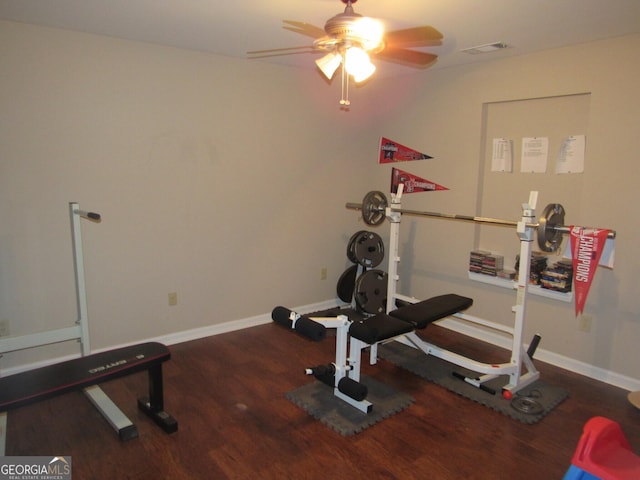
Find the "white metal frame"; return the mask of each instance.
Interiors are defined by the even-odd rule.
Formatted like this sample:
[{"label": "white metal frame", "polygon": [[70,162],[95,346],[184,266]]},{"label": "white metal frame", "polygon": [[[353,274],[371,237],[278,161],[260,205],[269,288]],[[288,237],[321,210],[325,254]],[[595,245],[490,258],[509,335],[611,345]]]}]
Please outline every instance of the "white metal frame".
[{"label": "white metal frame", "polygon": [[[510,399],[517,392],[539,379],[540,374],[533,363],[532,357],[540,337],[536,335],[526,351],[523,339],[529,285],[531,252],[539,224],[535,222],[535,211],[539,192],[531,190],[528,202],[522,204],[522,216],[519,222],[510,222],[487,219],[481,223],[508,224],[515,227],[520,241],[520,258],[518,276],[516,284],[516,302],[512,309],[515,317],[513,326],[508,326],[459,312],[449,316],[506,334],[512,337],[510,361],[500,364],[484,363],[453,352],[425,341],[414,331],[372,344],[368,344],[349,335],[349,329],[352,323],[345,314],[334,317],[308,317],[326,328],[336,328],[336,357],[333,365],[335,372],[334,395],[367,414],[373,405],[365,400],[357,401],[339,391],[338,382],[346,376],[359,383],[362,350],[370,346],[370,365],[377,363],[377,348],[379,343],[398,341],[420,350],[427,355],[431,355],[479,374],[477,378],[459,377],[479,389],[493,391],[484,384],[500,376],[508,376],[508,383],[501,387],[503,397]],[[389,206],[385,210],[385,216],[390,220],[390,236],[388,254],[387,314],[397,308],[397,301],[414,304],[421,300],[397,292],[399,255],[399,237],[402,214],[417,214],[426,213],[401,210],[403,187],[401,183]],[[292,329],[301,315],[291,312]],[[347,208],[363,209],[363,205],[347,204]],[[615,232],[611,231],[608,238],[615,238]],[[312,374],[314,369],[307,369],[307,374]],[[464,220],[478,221],[466,216]],[[567,229],[563,226],[554,228]]]},{"label": "white metal frame", "polygon": [[[512,337],[512,345],[510,361],[502,364],[485,363],[466,357],[430,343],[419,337],[414,331],[373,344],[369,344],[349,335],[349,329],[352,323],[346,315],[338,315],[334,317],[307,317],[327,328],[336,328],[336,342],[335,361],[332,365],[335,372],[334,379],[334,395],[364,413],[369,413],[373,406],[368,400],[356,400],[341,392],[337,386],[344,376],[360,383],[360,375],[362,351],[370,346],[370,365],[377,363],[377,348],[380,343],[399,341],[425,353],[480,374],[477,378],[461,377],[464,381],[480,389],[491,391],[484,383],[501,376],[509,376],[509,383],[502,387],[502,395],[509,400],[516,392],[536,381],[540,376],[529,354],[524,348],[523,336],[530,269],[529,259],[532,251],[532,243],[536,237],[535,214],[538,192],[531,191],[528,203],[522,204],[522,217],[516,226],[521,246],[520,250],[519,275],[517,286],[516,305],[512,307],[515,317],[514,326],[510,327],[459,312],[450,316],[507,334]],[[418,303],[418,299],[397,293],[399,255],[398,248],[401,217],[401,199],[404,185],[399,185],[397,194],[392,195],[391,205],[386,208],[385,215],[390,221],[391,227],[388,256],[387,315],[396,308],[396,301]],[[290,312],[291,328],[295,329],[295,323],[301,317],[296,312]],[[313,375],[313,368],[308,368],[306,374]]]},{"label": "white metal frame", "polygon": [[[72,231],[72,241],[75,277],[78,318],[73,326],[46,331],[16,336],[0,337],[0,356],[5,353],[74,340],[80,341],[82,357],[91,353],[89,336],[88,315],[82,242],[81,225],[80,219],[85,218],[95,220],[101,218],[97,214],[81,210],[77,202],[69,202],[69,209]],[[99,386],[85,388],[84,392],[89,399],[121,437],[125,431],[129,437],[138,436],[134,425],[126,416],[102,390]],[[0,412],[0,455],[4,455],[6,444],[6,434],[7,412]]]},{"label": "white metal frame", "polygon": [[[341,392],[338,387],[340,380],[346,377],[358,382],[360,381],[360,356],[361,349],[367,346],[367,345],[353,337],[349,337],[349,329],[352,323],[346,315],[339,315],[335,317],[308,317],[312,320],[322,325],[326,328],[336,328],[336,339],[335,362],[331,364],[335,369],[333,390],[334,395],[364,413],[369,413],[372,408],[372,404],[366,400],[356,400]],[[295,330],[295,324],[301,318],[300,314],[292,311],[290,314],[291,328]],[[308,368],[305,372],[309,375],[313,375],[313,368]],[[346,348],[350,342],[350,349]],[[357,351],[357,355],[353,354]]]},{"label": "white metal frame", "polygon": [[[467,382],[477,387],[501,375],[509,375],[509,383],[502,387],[502,394],[508,399],[515,393],[538,379],[540,375],[524,347],[523,338],[530,271],[530,259],[533,241],[536,237],[535,214],[538,192],[532,191],[527,203],[522,204],[522,218],[517,224],[517,232],[520,239],[520,259],[517,286],[516,305],[511,308],[515,315],[514,327],[510,327],[459,312],[451,316],[510,335],[512,339],[511,357],[509,363],[495,364],[483,363],[463,356],[427,342],[418,336],[415,331],[400,337],[404,342],[428,355],[432,355],[459,366],[483,374],[476,378],[464,378]],[[397,194],[392,195],[391,205],[386,209],[386,216],[390,222],[390,235],[388,261],[387,313],[396,308],[396,300],[412,303],[419,302],[416,298],[403,295],[397,292],[399,255],[398,251],[400,226],[402,215],[400,211],[403,186],[400,183]],[[373,345],[371,352],[371,364],[375,363],[377,346]]]}]

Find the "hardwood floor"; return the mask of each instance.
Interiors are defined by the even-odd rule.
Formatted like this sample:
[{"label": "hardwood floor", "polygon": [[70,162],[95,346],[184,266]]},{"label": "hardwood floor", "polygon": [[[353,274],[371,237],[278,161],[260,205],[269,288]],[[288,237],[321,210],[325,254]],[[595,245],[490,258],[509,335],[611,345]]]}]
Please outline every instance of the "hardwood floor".
[{"label": "hardwood floor", "polygon": [[[383,360],[373,367],[365,365],[362,372],[413,396],[416,402],[407,409],[354,436],[344,437],[317,421],[285,398],[285,393],[313,380],[302,373],[306,366],[327,363],[333,360],[334,342],[332,337],[316,344],[272,323],[266,325],[172,346],[172,359],[164,365],[165,409],[179,421],[179,431],[169,436],[136,409],[136,398],[147,393],[145,373],[102,384],[104,390],[138,426],[140,437],[123,443],[81,393],[72,393],[9,412],[6,455],[72,455],[73,479],[330,479],[335,478],[362,479],[561,479],[568,467],[585,421],[599,414],[619,422],[636,453],[640,453],[640,412],[627,402],[626,391],[535,361],[545,381],[568,388],[570,396],[539,423],[528,426],[427,382]],[[432,325],[424,332],[431,341],[487,362],[505,361],[505,351]]]}]

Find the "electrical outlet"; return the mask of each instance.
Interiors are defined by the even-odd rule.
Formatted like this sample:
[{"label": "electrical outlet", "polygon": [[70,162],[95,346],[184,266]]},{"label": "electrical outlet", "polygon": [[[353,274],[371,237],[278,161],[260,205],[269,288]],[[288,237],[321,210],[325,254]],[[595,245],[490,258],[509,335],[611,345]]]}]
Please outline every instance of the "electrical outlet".
[{"label": "electrical outlet", "polygon": [[4,320],[0,320],[0,337],[7,336],[9,336],[10,333],[9,328],[9,322],[10,321],[2,319]]},{"label": "electrical outlet", "polygon": [[176,306],[178,302],[177,294],[176,292],[172,292],[168,294],[168,302],[169,306]]},{"label": "electrical outlet", "polygon": [[588,333],[592,332],[591,331],[592,325],[592,321],[593,319],[591,315],[586,314],[582,314],[579,316],[578,323],[578,329],[583,332]]},{"label": "electrical outlet", "polygon": [[327,278],[327,269],[326,267],[322,267],[320,273],[320,280],[326,280]]}]

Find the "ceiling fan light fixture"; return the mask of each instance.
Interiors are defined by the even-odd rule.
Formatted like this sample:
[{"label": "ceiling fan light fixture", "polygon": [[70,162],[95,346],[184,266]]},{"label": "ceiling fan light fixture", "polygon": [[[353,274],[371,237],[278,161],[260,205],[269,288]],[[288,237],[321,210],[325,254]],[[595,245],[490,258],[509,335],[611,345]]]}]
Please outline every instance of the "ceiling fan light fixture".
[{"label": "ceiling fan light fixture", "polygon": [[[424,47],[441,45],[443,36],[438,30],[429,26],[413,27],[387,32],[383,21],[361,15],[353,11],[353,5],[358,0],[340,0],[345,6],[344,11],[328,19],[322,29],[302,21],[284,20],[284,29],[314,38],[313,45],[301,47],[280,48],[247,52],[257,58],[293,54],[293,53],[322,52],[325,56],[314,61],[318,68],[327,79],[331,81],[340,67],[342,94],[340,105],[349,106],[348,87],[352,79],[356,84],[365,81],[376,71],[376,67],[371,61],[372,55],[381,60],[393,61],[418,68],[424,68],[435,62],[438,55],[411,49],[415,47]],[[508,47],[501,43],[500,48]]]},{"label": "ceiling fan light fixture", "polygon": [[367,53],[361,47],[351,47],[346,50],[344,62],[345,62],[345,68],[348,73],[353,76],[355,82],[358,83],[367,79],[375,72],[376,68],[371,62]]},{"label": "ceiling fan light fixture", "polygon": [[335,72],[338,68],[342,62],[342,58],[338,53],[331,52],[320,58],[314,61],[318,67],[327,79],[331,80]]},{"label": "ceiling fan light fixture", "polygon": [[361,40],[362,48],[366,51],[375,50],[382,46],[384,31],[384,26],[380,21],[367,17],[362,17],[354,22],[353,27],[353,33]]},{"label": "ceiling fan light fixture", "polygon": [[375,72],[376,68],[370,61],[369,63],[362,66],[357,73],[352,74],[353,78],[356,83],[360,83],[368,79]]}]

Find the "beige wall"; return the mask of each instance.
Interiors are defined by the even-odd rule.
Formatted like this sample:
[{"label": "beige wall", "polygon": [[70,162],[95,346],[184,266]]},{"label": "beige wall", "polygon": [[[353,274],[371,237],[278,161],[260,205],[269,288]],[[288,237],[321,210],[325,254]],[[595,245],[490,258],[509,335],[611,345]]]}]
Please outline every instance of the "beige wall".
[{"label": "beige wall", "polygon": [[[636,36],[468,67],[430,71],[396,79],[380,79],[352,92],[353,107],[347,114],[338,109],[339,85],[327,86],[318,74],[261,63],[2,21],[0,41],[0,320],[8,320],[12,335],[65,325],[76,318],[67,205],[70,200],[103,214],[102,224],[83,223],[92,347],[101,348],[268,313],[275,304],[304,305],[334,298],[336,279],[346,266],[345,247],[350,234],[364,227],[343,203],[360,200],[369,189],[388,191],[390,167],[375,165],[376,144],[381,134],[433,155],[435,159],[406,165],[408,170],[446,186],[450,191],[406,196],[405,207],[475,214],[477,203],[483,103],[591,91],[587,167],[581,217],[571,222],[610,226],[618,231],[616,270],[599,270],[586,310],[595,318],[591,334],[578,331],[571,305],[540,299],[532,300],[526,334],[542,333],[544,349],[622,376],[639,378],[636,356],[640,333],[637,279],[640,268],[633,249],[639,232],[633,203],[638,174],[635,154],[639,98],[635,84],[640,70],[637,58],[640,37]],[[512,292],[474,284],[466,278],[468,252],[474,245],[474,226],[408,218],[403,224],[402,290],[421,297],[455,289],[476,299],[472,313],[506,323],[511,321]],[[64,344],[36,352],[10,354],[3,358],[1,368],[76,351]],[[167,306],[167,293],[178,292],[178,306]],[[329,280],[320,281],[320,268],[328,267]],[[510,198],[518,218],[521,198]],[[381,226],[379,232],[386,240],[389,231]]]},{"label": "beige wall", "polygon": [[[362,108],[346,113],[338,109],[339,89],[328,87],[317,74],[267,64],[2,21],[0,39],[0,320],[9,321],[11,335],[70,325],[76,319],[68,208],[70,200],[103,214],[102,224],[83,223],[83,231],[92,347],[96,349],[269,313],[276,304],[303,305],[334,298],[336,279],[346,266],[345,244],[355,227],[343,207],[351,191],[367,189],[369,159],[375,152],[375,133],[369,133],[371,115]],[[74,344],[4,356],[2,369],[27,361],[78,352]],[[178,306],[168,307],[168,292],[178,292]],[[320,268],[327,267],[329,280],[320,281]]]},{"label": "beige wall", "polygon": [[[608,227],[617,230],[615,270],[598,269],[585,310],[594,319],[590,334],[579,331],[572,304],[532,297],[529,305],[525,339],[538,332],[542,335],[541,349],[633,379],[640,380],[640,364],[636,357],[640,341],[640,261],[636,252],[640,230],[636,205],[640,164],[636,159],[639,134],[637,115],[640,110],[640,94],[637,87],[640,69],[637,52],[640,47],[640,36],[636,35],[461,68],[436,70],[400,81],[384,80],[375,84],[382,91],[404,92],[390,121],[382,120],[380,126],[385,135],[434,155],[435,159],[410,165],[410,171],[448,187],[450,191],[405,196],[403,206],[420,210],[492,215],[478,210],[480,160],[483,153],[482,108],[488,102],[546,97],[591,92],[585,171],[578,212],[567,211],[567,224]],[[452,290],[468,294],[475,299],[473,314],[508,324],[514,319],[510,309],[516,300],[512,292],[469,282],[466,271],[469,250],[474,247],[474,226],[448,221],[404,218],[405,257],[411,261],[412,271],[403,270],[401,278],[402,290],[419,298]],[[528,199],[528,189],[513,197],[503,198],[504,192],[496,191],[482,193],[513,205],[512,220],[519,220],[521,203]],[[555,201],[552,192],[540,191],[539,209]],[[379,170],[376,188],[385,188],[388,183],[388,172]],[[515,232],[505,229],[504,236],[518,242]]]}]

